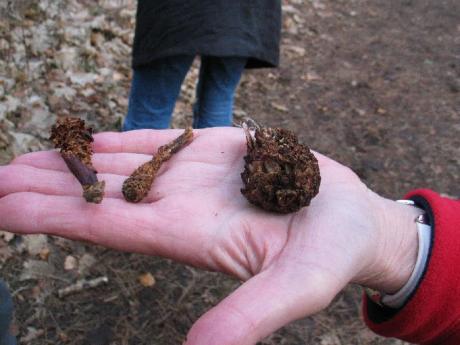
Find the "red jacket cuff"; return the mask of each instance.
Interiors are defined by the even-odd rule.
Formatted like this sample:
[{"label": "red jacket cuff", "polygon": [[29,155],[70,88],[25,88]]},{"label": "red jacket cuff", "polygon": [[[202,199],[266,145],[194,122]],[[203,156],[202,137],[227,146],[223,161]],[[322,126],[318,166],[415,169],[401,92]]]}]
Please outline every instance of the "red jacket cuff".
[{"label": "red jacket cuff", "polygon": [[373,331],[384,336],[402,339],[410,342],[431,345],[456,345],[460,344],[460,201],[442,197],[431,190],[416,190],[410,193],[405,197],[413,200],[426,211],[432,227],[432,243],[430,253],[425,271],[416,289],[401,309],[384,308],[374,303],[364,296],[363,310],[366,323]]}]

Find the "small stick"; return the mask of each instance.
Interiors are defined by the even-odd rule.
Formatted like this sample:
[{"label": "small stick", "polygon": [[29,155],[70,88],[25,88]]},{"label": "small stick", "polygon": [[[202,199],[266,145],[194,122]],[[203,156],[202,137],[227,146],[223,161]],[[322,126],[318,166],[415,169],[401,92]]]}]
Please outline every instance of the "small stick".
[{"label": "small stick", "polygon": [[127,201],[135,203],[139,202],[147,195],[160,168],[163,163],[170,159],[172,155],[192,141],[193,137],[193,131],[191,127],[188,127],[183,134],[171,142],[159,148],[156,155],[149,161],[137,168],[128,179],[124,181],[122,191],[124,196]]},{"label": "small stick", "polygon": [[104,194],[105,181],[98,181],[96,173],[98,172],[93,168],[91,160],[92,151],[91,144],[94,140],[92,136],[92,128],[85,127],[85,122],[78,118],[69,117],[63,118],[57,120],[56,124],[52,126],[50,140],[52,140],[56,148],[60,148],[60,153],[70,171],[78,180],[82,186],[83,192],[83,196],[87,202],[98,203],[102,201]]},{"label": "small stick", "polygon": [[45,330],[41,329],[36,330],[34,329],[30,329],[26,335],[20,338],[20,343],[25,344],[27,344],[40,337],[44,335],[45,334]]},{"label": "small stick", "polygon": [[107,284],[109,280],[108,277],[104,276],[96,278],[90,280],[86,280],[86,279],[79,280],[75,283],[64,288],[58,290],[58,294],[59,298],[61,298],[73,293],[79,292],[83,290],[97,287],[103,284]]}]

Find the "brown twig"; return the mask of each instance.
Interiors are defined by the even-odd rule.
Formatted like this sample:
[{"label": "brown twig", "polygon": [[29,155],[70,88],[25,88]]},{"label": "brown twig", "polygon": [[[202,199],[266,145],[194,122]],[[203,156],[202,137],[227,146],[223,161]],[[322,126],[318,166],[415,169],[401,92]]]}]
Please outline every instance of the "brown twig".
[{"label": "brown twig", "polygon": [[170,159],[173,154],[177,152],[183,147],[190,143],[193,138],[193,130],[189,126],[184,133],[170,143],[160,147],[156,155],[150,161],[145,163],[136,169],[130,177],[124,182],[122,190],[124,196],[127,201],[135,203],[140,202],[148,193],[159,169],[163,163]]}]

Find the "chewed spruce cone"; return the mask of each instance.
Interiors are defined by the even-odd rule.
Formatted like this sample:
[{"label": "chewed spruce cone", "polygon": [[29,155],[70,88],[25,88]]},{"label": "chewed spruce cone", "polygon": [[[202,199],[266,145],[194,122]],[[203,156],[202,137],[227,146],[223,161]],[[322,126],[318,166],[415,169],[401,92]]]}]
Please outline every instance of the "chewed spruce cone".
[{"label": "chewed spruce cone", "polygon": [[73,117],[66,117],[64,118],[59,118],[56,123],[52,126],[50,139],[54,143],[55,147],[60,149],[60,153],[68,168],[81,184],[83,191],[83,196],[87,202],[99,204],[102,200],[104,195],[105,181],[98,181],[96,171],[93,166],[91,157],[93,152],[91,145],[93,141],[92,133],[92,129],[86,126],[84,120]]},{"label": "chewed spruce cone", "polygon": [[318,194],[321,179],[318,162],[307,146],[298,143],[297,136],[291,131],[280,128],[257,128],[253,137],[246,125],[243,125],[247,140],[247,154],[244,158],[245,162],[245,168],[241,175],[245,187],[241,191],[249,202],[268,211],[282,213],[291,213],[309,205],[313,197]]}]

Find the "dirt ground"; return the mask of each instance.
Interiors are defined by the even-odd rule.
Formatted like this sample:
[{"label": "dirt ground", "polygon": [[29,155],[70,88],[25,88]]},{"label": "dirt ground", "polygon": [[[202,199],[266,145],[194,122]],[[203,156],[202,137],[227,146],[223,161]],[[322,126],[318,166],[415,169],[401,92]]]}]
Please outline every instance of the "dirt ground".
[{"label": "dirt ground", "polygon": [[[389,198],[401,198],[410,188],[425,187],[453,196],[459,196],[460,130],[460,2],[456,0],[409,0],[397,1],[375,0],[285,0],[281,66],[277,69],[247,71],[238,90],[234,116],[238,120],[249,117],[264,125],[285,127],[293,130],[311,147],[353,168],[372,189]],[[52,237],[13,236],[3,233],[0,237],[0,274],[13,291],[16,306],[15,329],[22,344],[123,344],[180,344],[194,320],[238,286],[238,282],[220,274],[203,272],[162,259],[124,253]],[[57,116],[72,114],[84,118],[97,130],[118,130],[127,106],[130,77],[130,56],[135,10],[135,0],[3,1],[0,5],[0,163],[5,165],[16,155],[49,147],[48,131]],[[403,344],[399,341],[382,338],[367,330],[360,317],[360,288],[351,286],[342,293],[326,311],[287,326],[261,343],[265,345],[288,345]],[[187,78],[175,111],[174,127],[182,127],[191,120],[191,105],[197,72],[196,65]],[[92,279],[107,276],[109,283],[60,298],[56,292],[80,279]],[[139,276],[149,272],[156,280],[140,283]]]}]

